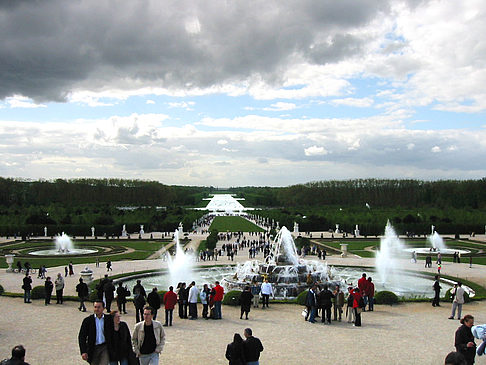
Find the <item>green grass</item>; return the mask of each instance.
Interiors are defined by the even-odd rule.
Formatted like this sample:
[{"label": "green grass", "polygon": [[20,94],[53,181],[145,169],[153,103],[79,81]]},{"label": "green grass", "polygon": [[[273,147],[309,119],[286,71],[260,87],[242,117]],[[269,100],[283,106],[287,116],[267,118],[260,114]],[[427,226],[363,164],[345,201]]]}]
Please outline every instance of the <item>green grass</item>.
[{"label": "green grass", "polygon": [[210,227],[210,231],[215,229],[220,232],[263,232],[264,230],[253,223],[241,217],[235,216],[217,216],[213,221]]},{"label": "green grass", "polygon": [[[2,256],[11,249],[19,250],[20,255],[16,255],[14,265],[14,267],[19,259],[23,263],[28,260],[36,270],[41,265],[45,265],[51,267],[67,265],[71,260],[74,264],[93,263],[97,255],[102,263],[110,260],[114,262],[124,260],[140,260],[145,259],[164,246],[168,244],[171,240],[104,240],[100,239],[98,240],[75,241],[75,247],[93,247],[108,248],[116,251],[112,254],[104,254],[100,251],[99,255],[94,254],[88,256],[68,257],[36,257],[24,254],[26,251],[53,248],[54,244],[48,240],[23,242],[1,246],[0,253]],[[0,268],[8,267],[5,260],[0,260]],[[136,250],[132,252],[125,252],[125,248],[130,248]]]}]

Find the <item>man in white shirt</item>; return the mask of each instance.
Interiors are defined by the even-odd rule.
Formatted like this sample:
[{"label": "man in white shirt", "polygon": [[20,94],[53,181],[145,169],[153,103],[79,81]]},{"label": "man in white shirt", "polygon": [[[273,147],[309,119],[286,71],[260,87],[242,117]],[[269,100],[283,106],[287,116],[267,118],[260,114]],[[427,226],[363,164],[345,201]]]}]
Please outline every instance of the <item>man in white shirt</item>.
[{"label": "man in white shirt", "polygon": [[196,286],[194,281],[190,284],[188,296],[189,310],[189,319],[193,320],[197,319],[198,315],[197,314],[197,303],[199,294],[199,290]]},{"label": "man in white shirt", "polygon": [[271,294],[274,298],[274,295],[272,286],[268,281],[268,279],[265,279],[261,286],[262,303],[262,308],[269,307],[269,298]]},{"label": "man in white shirt", "polygon": [[465,291],[462,287],[462,283],[458,282],[454,287],[452,290],[451,294],[452,296],[453,294],[454,298],[452,305],[452,310],[451,315],[448,319],[454,319],[456,308],[458,309],[458,315],[457,319],[461,319],[462,306],[464,302],[464,295]]}]

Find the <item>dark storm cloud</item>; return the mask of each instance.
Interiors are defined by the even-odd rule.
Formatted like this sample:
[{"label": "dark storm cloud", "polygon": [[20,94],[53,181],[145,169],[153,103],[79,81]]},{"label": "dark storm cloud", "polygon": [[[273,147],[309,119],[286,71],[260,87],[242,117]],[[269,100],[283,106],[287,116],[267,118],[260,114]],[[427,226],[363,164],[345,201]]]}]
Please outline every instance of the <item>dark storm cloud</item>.
[{"label": "dark storm cloud", "polygon": [[279,84],[281,72],[291,66],[294,59],[299,58],[318,63],[334,62],[360,52],[364,40],[348,34],[353,31],[388,12],[387,1],[273,1],[232,2],[220,1],[201,2],[181,1],[83,1],[47,0],[43,1],[3,1],[0,6],[0,99],[17,94],[30,97],[38,101],[62,100],[73,90],[99,90],[110,87],[131,88],[143,86],[158,86],[167,88],[202,87],[243,80],[256,74],[261,75],[266,82]]}]

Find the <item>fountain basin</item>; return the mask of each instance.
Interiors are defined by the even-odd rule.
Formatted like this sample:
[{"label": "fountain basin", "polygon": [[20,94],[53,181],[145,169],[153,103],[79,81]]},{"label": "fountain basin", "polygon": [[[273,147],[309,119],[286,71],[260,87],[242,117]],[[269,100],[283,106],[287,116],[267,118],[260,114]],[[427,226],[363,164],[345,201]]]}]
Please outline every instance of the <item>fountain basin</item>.
[{"label": "fountain basin", "polygon": [[412,253],[414,250],[417,254],[432,255],[436,255],[440,252],[443,255],[453,255],[456,251],[456,253],[460,253],[462,255],[471,253],[471,251],[464,249],[457,249],[441,248],[439,252],[439,250],[431,250],[430,248],[426,247],[418,247],[416,248],[405,248],[404,251]]},{"label": "fountain basin", "polygon": [[95,253],[99,251],[92,249],[81,249],[73,248],[68,251],[62,251],[55,249],[41,250],[29,252],[30,255],[39,256],[68,256],[85,255]]}]

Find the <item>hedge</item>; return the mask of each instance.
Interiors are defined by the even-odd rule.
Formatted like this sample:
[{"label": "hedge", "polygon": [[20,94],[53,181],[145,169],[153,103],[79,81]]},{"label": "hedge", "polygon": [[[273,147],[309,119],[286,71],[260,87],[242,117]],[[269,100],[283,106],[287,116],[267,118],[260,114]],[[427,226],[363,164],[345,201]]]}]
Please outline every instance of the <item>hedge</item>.
[{"label": "hedge", "polygon": [[388,291],[381,291],[376,293],[374,298],[376,304],[388,304],[390,305],[397,304],[399,300],[396,294],[392,292]]},{"label": "hedge", "polygon": [[45,287],[43,286],[36,286],[32,289],[31,294],[31,299],[44,299],[45,297]]},{"label": "hedge", "polygon": [[222,303],[225,305],[236,306],[240,305],[240,301],[241,291],[237,291],[233,290],[235,291],[230,291],[226,294],[224,296]]},{"label": "hedge", "polygon": [[298,295],[296,299],[296,303],[300,305],[306,305],[306,299],[308,291],[309,290],[305,290]]},{"label": "hedge", "polygon": [[4,291],[3,285],[2,287],[0,284],[0,295],[3,295]]}]

